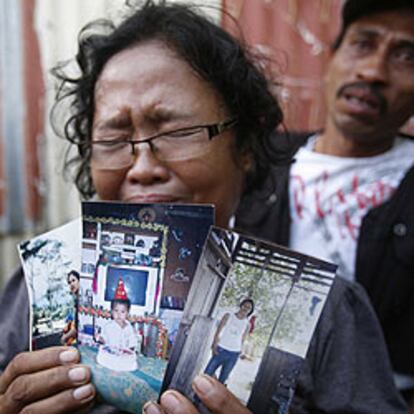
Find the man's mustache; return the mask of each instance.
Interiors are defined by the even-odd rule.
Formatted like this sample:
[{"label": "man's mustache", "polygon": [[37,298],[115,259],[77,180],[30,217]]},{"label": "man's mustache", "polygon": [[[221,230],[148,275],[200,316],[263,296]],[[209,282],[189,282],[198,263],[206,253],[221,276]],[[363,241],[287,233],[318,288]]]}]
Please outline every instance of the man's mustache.
[{"label": "man's mustache", "polygon": [[[386,99],[382,94],[379,89],[375,84],[368,83],[363,81],[358,81],[360,82],[356,82],[345,84],[339,89],[337,93],[337,98],[345,95],[348,90],[357,89],[363,90],[374,97],[378,104],[381,115],[387,112],[388,107],[388,103]],[[349,94],[353,95],[351,92]]]}]

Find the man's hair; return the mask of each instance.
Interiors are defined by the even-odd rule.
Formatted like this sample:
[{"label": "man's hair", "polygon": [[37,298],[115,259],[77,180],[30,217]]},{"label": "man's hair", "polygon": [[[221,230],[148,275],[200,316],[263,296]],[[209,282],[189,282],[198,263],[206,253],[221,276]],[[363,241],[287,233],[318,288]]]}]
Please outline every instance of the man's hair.
[{"label": "man's hair", "polygon": [[[60,81],[55,104],[51,114],[52,124],[56,132],[78,147],[78,154],[66,157],[65,168],[74,167],[75,171],[74,182],[84,198],[90,198],[95,192],[91,177],[90,166],[91,148],[87,145],[91,140],[94,109],[94,88],[103,68],[110,58],[125,49],[149,40],[158,40],[164,42],[198,74],[219,93],[231,116],[237,119],[235,127],[237,150],[251,152],[253,160],[253,170],[248,173],[245,192],[252,188],[266,176],[271,163],[285,160],[287,155],[273,147],[271,134],[282,121],[283,115],[277,99],[271,92],[269,82],[242,41],[238,41],[228,33],[202,15],[195,6],[179,4],[168,4],[164,1],[156,3],[151,0],[147,0],[144,5],[138,8],[116,27],[110,20],[101,20],[90,23],[81,30],[78,39],[78,51],[76,60],[81,72],[78,77],[69,76],[65,70],[65,64],[60,64],[51,71]],[[62,122],[56,109],[66,100],[70,103],[69,112],[62,112],[66,118]]]},{"label": "man's hair", "polygon": [[411,9],[414,13],[414,4],[413,0],[348,0],[344,5],[342,12],[342,25],[341,30],[333,44],[332,47],[334,51],[340,47],[347,30],[350,25],[362,17],[385,11],[392,11],[402,9]]},{"label": "man's hair", "polygon": [[251,310],[248,314],[247,316],[253,315],[255,306],[253,300],[249,298],[246,298],[241,301],[239,305],[240,309],[245,303],[250,303],[251,305]]},{"label": "man's hair", "polygon": [[115,305],[120,304],[125,305],[127,308],[128,312],[129,312],[131,305],[131,303],[129,299],[115,299],[111,300],[111,311],[113,311],[115,306]]}]

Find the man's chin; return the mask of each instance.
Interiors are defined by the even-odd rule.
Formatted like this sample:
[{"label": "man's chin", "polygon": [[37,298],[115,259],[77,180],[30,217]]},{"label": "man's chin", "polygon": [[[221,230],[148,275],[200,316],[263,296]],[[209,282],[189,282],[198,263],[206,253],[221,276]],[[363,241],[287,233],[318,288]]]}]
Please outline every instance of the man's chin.
[{"label": "man's chin", "polygon": [[357,141],[368,141],[375,140],[379,138],[379,136],[384,135],[385,128],[378,121],[374,122],[370,120],[359,118],[351,117],[353,118],[343,119],[336,123],[338,130],[341,131],[342,135],[346,138]]}]

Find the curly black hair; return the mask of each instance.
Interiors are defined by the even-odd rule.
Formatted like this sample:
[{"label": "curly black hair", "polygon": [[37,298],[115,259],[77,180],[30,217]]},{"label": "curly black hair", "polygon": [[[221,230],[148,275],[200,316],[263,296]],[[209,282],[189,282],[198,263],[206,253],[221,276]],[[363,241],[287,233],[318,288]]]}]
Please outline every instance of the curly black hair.
[{"label": "curly black hair", "polygon": [[[118,25],[106,19],[95,21],[85,26],[79,33],[76,61],[80,69],[80,74],[77,78],[67,74],[66,64],[60,64],[52,70],[59,83],[54,106],[51,113],[51,121],[56,133],[78,147],[77,155],[68,155],[65,164],[65,171],[71,166],[75,167],[74,181],[82,196],[87,199],[95,194],[90,169],[91,148],[88,144],[91,140],[94,111],[94,88],[103,68],[110,58],[121,51],[138,43],[154,39],[162,41],[188,63],[199,75],[219,92],[232,117],[237,118],[238,122],[235,127],[237,150],[248,150],[253,156],[254,165],[246,180],[245,193],[264,180],[271,164],[281,158],[285,159],[285,155],[277,151],[272,143],[272,132],[282,123],[283,115],[277,99],[271,91],[271,84],[257,64],[256,57],[247,48],[242,40],[238,40],[204,16],[195,5],[171,4],[149,0],[138,8],[134,7],[131,14]],[[64,102],[69,104],[69,108],[62,112],[66,118],[62,123],[58,117],[59,113],[56,109]]]}]

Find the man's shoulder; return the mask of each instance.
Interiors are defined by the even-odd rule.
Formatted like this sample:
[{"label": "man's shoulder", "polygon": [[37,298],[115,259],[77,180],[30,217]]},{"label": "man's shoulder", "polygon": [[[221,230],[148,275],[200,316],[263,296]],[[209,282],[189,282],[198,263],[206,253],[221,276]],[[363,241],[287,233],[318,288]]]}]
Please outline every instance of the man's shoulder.
[{"label": "man's shoulder", "polygon": [[365,289],[358,283],[348,281],[337,275],[333,284],[326,303],[319,326],[322,335],[330,335],[330,332],[334,331],[348,323],[353,324],[358,319],[368,324],[372,323],[377,324],[377,320],[373,309]]},{"label": "man's shoulder", "polygon": [[398,136],[401,138],[414,142],[414,135],[409,134],[401,132],[400,132]]},{"label": "man's shoulder", "polygon": [[[305,368],[299,383],[299,388],[303,396],[310,389],[319,389],[319,393],[315,394],[315,405],[320,411],[351,412],[378,412],[379,407],[385,408],[380,412],[395,413],[404,413],[405,407],[394,386],[391,368],[380,325],[364,290],[360,284],[349,282],[337,276],[333,285],[313,338],[307,355]],[[365,408],[352,410],[350,406]],[[343,388],[343,384],[349,384],[352,386]],[[353,391],[358,388],[358,395]],[[355,376],[355,372],[361,373]]]},{"label": "man's shoulder", "polygon": [[290,130],[288,131],[275,131],[273,136],[275,144],[277,148],[282,149],[287,153],[294,155],[300,147],[302,147],[308,140],[313,135],[319,132],[313,131],[300,131]]},{"label": "man's shoulder", "polygon": [[[307,131],[287,130],[285,131],[275,131],[273,135],[275,146],[284,148],[294,153],[301,147],[306,144],[310,137],[314,136],[322,132],[321,130]],[[400,132],[397,137],[405,141],[409,141],[414,143],[414,135],[408,134],[409,133]]]},{"label": "man's shoulder", "polygon": [[334,309],[338,306],[343,306],[352,308],[354,311],[355,306],[362,307],[366,307],[371,310],[372,308],[370,304],[370,301],[365,290],[362,285],[356,282],[352,282],[345,279],[340,276],[337,276],[332,287],[331,292],[329,298],[332,305]]},{"label": "man's shoulder", "polygon": [[405,134],[399,134],[396,138],[396,145],[393,145],[397,152],[398,151],[407,152],[407,156],[412,156],[412,152],[414,152],[414,136],[409,135]]}]

